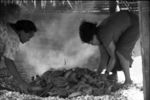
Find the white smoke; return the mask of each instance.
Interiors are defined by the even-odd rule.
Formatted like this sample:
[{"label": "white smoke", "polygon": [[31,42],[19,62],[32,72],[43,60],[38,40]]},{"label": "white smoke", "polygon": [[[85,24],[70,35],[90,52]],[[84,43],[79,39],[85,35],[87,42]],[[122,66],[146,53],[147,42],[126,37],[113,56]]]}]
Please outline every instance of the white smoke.
[{"label": "white smoke", "polygon": [[[73,13],[68,13],[56,14],[55,18],[43,20],[45,19],[39,20],[36,23],[38,27],[38,31],[32,39],[27,43],[20,46],[20,53],[22,53],[27,56],[22,57],[22,58],[19,56],[20,59],[23,59],[23,66],[26,67],[28,73],[32,73],[41,75],[43,73],[48,70],[52,68],[56,69],[65,68],[81,67],[88,62],[88,58],[92,56],[96,51],[97,47],[82,43],[79,37],[79,27],[81,20],[79,19],[92,19],[91,15],[92,17],[93,15],[93,19],[96,19],[95,15],[77,13],[75,12],[71,12]],[[91,8],[91,10],[94,6],[94,2]]]},{"label": "white smoke", "polygon": [[[78,34],[78,30],[80,19],[78,22],[74,22],[78,18],[73,16],[75,15],[73,14],[68,17],[63,17],[61,20],[63,21],[54,21],[50,24],[43,24],[45,28],[44,33],[41,32],[36,35],[35,36],[31,41],[21,46],[21,51],[25,52],[26,54],[26,62],[28,62],[32,67],[33,65],[36,72],[36,74],[41,74],[51,68],[57,69],[60,68],[67,68],[81,66],[86,63],[87,59],[95,52],[96,48],[96,47],[88,45],[89,44],[83,44],[80,39]],[[73,21],[74,23],[73,25],[72,23]]]}]

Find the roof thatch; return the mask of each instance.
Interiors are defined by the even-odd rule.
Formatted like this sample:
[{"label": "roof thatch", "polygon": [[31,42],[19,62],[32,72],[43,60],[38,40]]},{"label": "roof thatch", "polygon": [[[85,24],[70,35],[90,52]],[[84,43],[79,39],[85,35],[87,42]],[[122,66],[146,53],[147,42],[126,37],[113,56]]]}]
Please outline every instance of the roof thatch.
[{"label": "roof thatch", "polygon": [[74,1],[66,0],[0,0],[1,3],[9,4],[10,3],[15,3],[19,5],[21,5],[25,3],[33,3],[36,8],[37,4],[37,1],[39,3],[40,2],[41,3],[41,7],[45,8],[48,3],[54,5],[52,6],[56,6],[57,3],[68,4],[72,9],[72,3],[70,2],[76,2],[74,3],[83,2],[80,0],[72,0]]},{"label": "roof thatch", "polygon": [[[27,6],[27,4],[32,5],[29,7],[34,6],[36,8],[41,7],[39,8],[45,9],[43,10],[50,9],[47,11],[50,11],[54,9],[58,9],[57,8],[62,11],[64,11],[66,9],[71,11],[74,10],[72,11],[77,11],[77,7],[79,11],[79,12],[84,11],[86,8],[91,6],[94,8],[90,9],[90,12],[94,12],[109,13],[109,8],[110,4],[109,6],[110,1],[111,1],[113,0],[87,0],[89,1],[85,0],[0,0],[0,3],[3,3],[7,5],[7,4],[14,3],[20,6],[24,5]],[[125,10],[125,9],[127,10],[138,11],[137,2],[136,0],[129,0],[131,1],[125,0],[114,0],[112,1],[118,4],[116,5],[119,5],[119,8]],[[94,1],[95,6],[92,6],[93,5],[92,1]],[[86,7],[82,6],[85,5],[86,5]],[[81,11],[80,9],[81,7]],[[89,10],[88,11],[89,13]]]},{"label": "roof thatch", "polygon": [[[66,5],[67,5],[71,8],[73,8],[73,4],[80,4],[86,1],[98,1],[103,4],[105,2],[113,1],[111,0],[0,0],[0,3],[4,3],[7,4],[11,3],[15,3],[19,5],[30,3],[33,3],[34,7],[38,6],[36,5],[40,3],[41,7],[44,8],[46,7],[46,5],[50,4],[55,7],[56,6],[59,4]],[[115,2],[116,1],[117,3],[117,1],[121,4],[122,4],[127,7],[131,4],[131,5],[136,2],[138,1],[136,0],[113,0]]]}]

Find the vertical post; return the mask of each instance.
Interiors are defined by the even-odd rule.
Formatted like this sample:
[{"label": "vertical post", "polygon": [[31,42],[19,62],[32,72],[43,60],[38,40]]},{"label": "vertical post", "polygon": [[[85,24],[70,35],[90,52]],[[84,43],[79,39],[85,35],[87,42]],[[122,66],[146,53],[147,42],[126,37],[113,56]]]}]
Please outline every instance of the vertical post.
[{"label": "vertical post", "polygon": [[110,0],[109,3],[109,11],[110,15],[114,13],[115,11],[116,13],[116,7],[117,5],[116,0]]},{"label": "vertical post", "polygon": [[149,96],[150,90],[150,73],[149,58],[149,44],[150,46],[149,42],[150,28],[150,9],[149,11],[150,7],[150,1],[139,1],[139,16],[140,28],[141,44],[141,50],[142,58],[143,74],[143,78],[144,94],[144,100],[150,100],[150,94]]}]

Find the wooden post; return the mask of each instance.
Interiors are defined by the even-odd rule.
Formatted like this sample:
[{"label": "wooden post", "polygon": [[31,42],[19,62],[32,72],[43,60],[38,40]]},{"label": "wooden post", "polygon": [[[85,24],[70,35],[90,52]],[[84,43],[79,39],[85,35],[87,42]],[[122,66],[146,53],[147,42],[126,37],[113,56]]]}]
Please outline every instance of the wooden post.
[{"label": "wooden post", "polygon": [[149,95],[150,91],[150,73],[149,58],[149,44],[150,46],[149,42],[150,28],[150,9],[149,11],[150,7],[150,1],[139,1],[139,14],[140,28],[141,44],[141,50],[142,58],[143,74],[143,78],[144,94],[144,100],[150,100],[150,93]]},{"label": "wooden post", "polygon": [[110,0],[109,3],[109,11],[110,15],[114,13],[115,11],[116,13],[116,4],[117,6],[116,0]]}]

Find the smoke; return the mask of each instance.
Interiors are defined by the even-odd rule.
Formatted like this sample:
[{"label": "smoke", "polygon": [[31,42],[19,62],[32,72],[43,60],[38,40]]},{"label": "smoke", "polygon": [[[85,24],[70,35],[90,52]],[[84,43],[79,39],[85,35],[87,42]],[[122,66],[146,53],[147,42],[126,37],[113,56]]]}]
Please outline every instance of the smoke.
[{"label": "smoke", "polygon": [[[46,19],[41,19],[41,18],[36,20],[36,24],[38,28],[38,31],[32,39],[27,43],[20,45],[20,51],[16,59],[22,59],[21,63],[25,68],[27,72],[33,75],[34,74],[38,74],[40,75],[46,71],[50,69],[66,69],[76,67],[81,67],[85,64],[88,63],[88,59],[97,51],[97,47],[83,43],[81,41],[79,37],[78,29],[81,21],[81,19],[88,18],[92,19],[92,17],[90,16],[93,16],[93,20],[95,17],[95,15],[90,15],[89,17],[89,13],[87,17],[87,15],[74,12],[69,12],[71,13],[56,13],[55,17],[46,17]],[[93,6],[92,4],[91,9]]]}]

